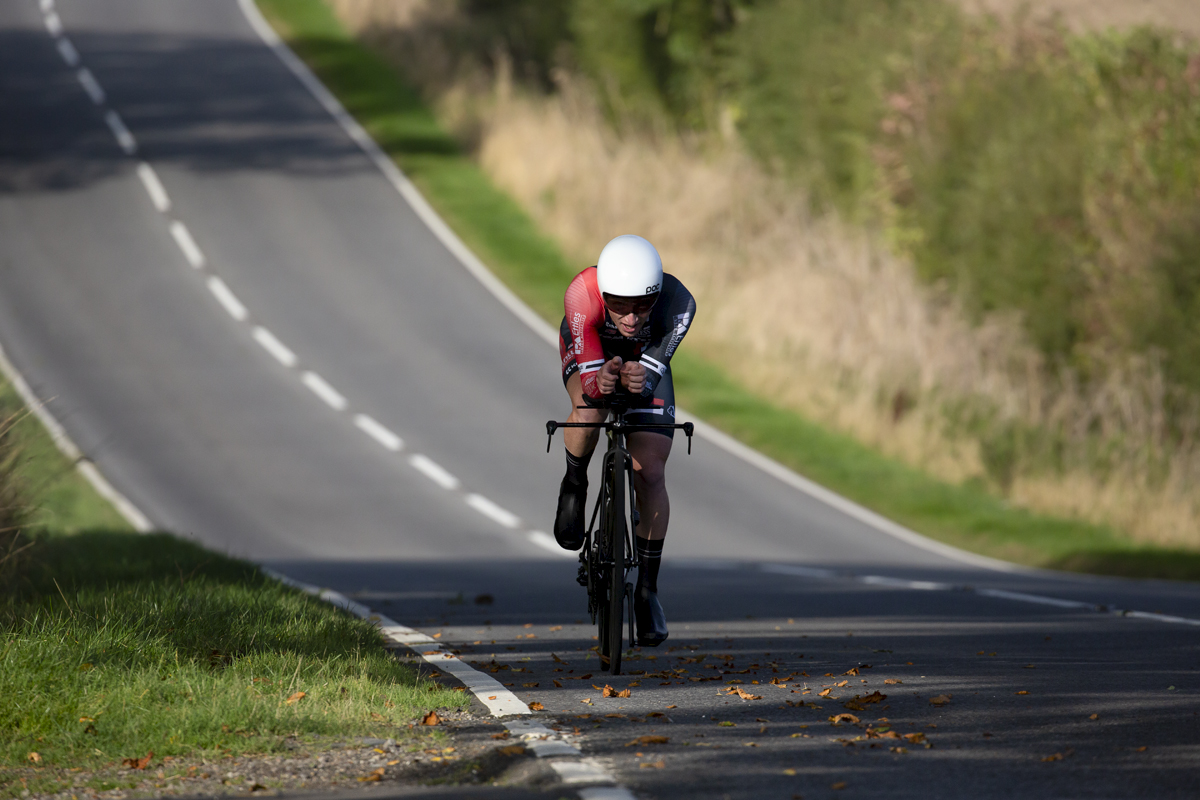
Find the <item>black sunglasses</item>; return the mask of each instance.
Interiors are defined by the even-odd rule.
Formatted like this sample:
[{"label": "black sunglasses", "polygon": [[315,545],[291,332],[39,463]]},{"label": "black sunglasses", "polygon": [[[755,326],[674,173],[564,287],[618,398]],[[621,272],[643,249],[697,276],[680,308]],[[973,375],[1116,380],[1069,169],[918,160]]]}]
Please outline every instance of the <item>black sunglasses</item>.
[{"label": "black sunglasses", "polygon": [[658,297],[658,293],[641,297],[622,297],[605,293],[603,296],[606,308],[619,316],[626,316],[631,313],[641,315],[649,312],[654,306]]}]

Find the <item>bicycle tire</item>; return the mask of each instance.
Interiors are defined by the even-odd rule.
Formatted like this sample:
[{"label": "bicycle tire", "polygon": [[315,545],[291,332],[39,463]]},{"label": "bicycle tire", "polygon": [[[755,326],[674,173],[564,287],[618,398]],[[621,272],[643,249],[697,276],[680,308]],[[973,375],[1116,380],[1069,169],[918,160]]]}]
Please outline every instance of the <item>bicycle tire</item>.
[{"label": "bicycle tire", "polygon": [[604,563],[606,575],[600,577],[605,589],[600,602],[599,627],[601,667],[607,661],[607,672],[613,675],[620,675],[620,651],[622,651],[625,601],[625,462],[621,451],[612,452],[605,469],[605,479],[608,501],[605,511],[605,521],[601,528],[604,533]]}]

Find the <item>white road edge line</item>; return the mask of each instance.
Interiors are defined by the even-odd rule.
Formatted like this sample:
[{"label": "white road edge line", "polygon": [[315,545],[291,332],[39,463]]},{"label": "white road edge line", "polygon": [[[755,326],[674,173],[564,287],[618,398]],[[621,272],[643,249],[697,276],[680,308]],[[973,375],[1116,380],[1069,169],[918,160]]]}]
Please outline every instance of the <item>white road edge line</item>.
[{"label": "white road edge line", "polygon": [[519,517],[500,506],[484,496],[476,493],[471,493],[465,498],[465,502],[475,510],[506,528],[511,529],[518,527],[520,521]]},{"label": "white road edge line", "polygon": [[415,454],[408,459],[411,465],[446,490],[455,490],[461,485],[459,479],[431,459],[422,454]]},{"label": "white road edge line", "polygon": [[68,66],[73,68],[79,65],[80,59],[79,53],[68,38],[62,37],[57,40],[57,48],[61,56]]},{"label": "white road edge line", "polygon": [[105,101],[106,96],[104,91],[89,69],[85,67],[78,70],[76,74],[79,82],[95,105],[102,105]]},{"label": "white road edge line", "polygon": [[390,451],[397,452],[403,448],[403,439],[368,415],[359,413],[355,416],[354,422],[357,427],[377,442]]},{"label": "white road edge line", "polygon": [[151,199],[156,211],[165,212],[170,209],[170,200],[163,185],[152,167],[145,161],[139,163],[137,170],[138,176]]},{"label": "white road edge line", "polygon": [[248,310],[233,293],[227,285],[220,277],[210,276],[207,282],[208,287],[211,292],[230,315],[239,322],[247,320]]},{"label": "white road edge line", "polygon": [[181,221],[173,220],[169,226],[169,231],[191,266],[198,269],[204,267],[206,262],[205,257],[185,225]]},{"label": "white road edge line", "polygon": [[297,362],[297,356],[267,329],[261,326],[255,326],[252,333],[254,339],[278,361],[285,367],[294,367]]},{"label": "white road edge line", "polygon": [[134,529],[142,533],[153,531],[155,527],[142,511],[111,485],[92,462],[78,448],[62,426],[46,407],[46,403],[36,396],[21,374],[7,357],[2,346],[0,346],[0,369],[26,405],[47,430],[57,448],[67,457],[100,495],[110,502]]},{"label": "white road edge line", "polygon": [[63,25],[60,17],[56,12],[51,10],[45,13],[44,21],[49,34],[53,37],[59,37],[63,32]]},{"label": "white road edge line", "polygon": [[132,155],[136,153],[137,149],[137,144],[135,139],[116,111],[110,109],[105,115],[105,120],[122,150],[127,155]]},{"label": "white road edge line", "polygon": [[347,400],[323,378],[318,374],[312,371],[305,371],[301,377],[303,384],[334,410],[340,411],[345,410],[348,404]]},{"label": "white road edge line", "polygon": [[[535,313],[492,273],[466,246],[432,208],[416,188],[308,68],[282,41],[262,16],[252,0],[238,0],[241,10],[258,35],[374,163],[420,218],[459,261],[503,305],[540,338],[557,349],[559,332]],[[677,420],[692,421],[702,437],[792,487],[887,535],[946,558],[979,567],[998,571],[1037,574],[1036,570],[967,552],[924,537],[807,479],[677,407]]]},{"label": "white road edge line", "polygon": [[259,567],[264,573],[283,583],[315,596],[377,626],[385,637],[410,649],[428,663],[458,678],[495,716],[526,715],[532,713],[527,705],[492,677],[476,670],[453,655],[442,651],[439,643],[421,632],[400,624],[334,591],[297,581],[270,568]]},{"label": "white road edge line", "polygon": [[40,0],[40,10],[44,13],[49,13],[54,7],[54,0]]}]

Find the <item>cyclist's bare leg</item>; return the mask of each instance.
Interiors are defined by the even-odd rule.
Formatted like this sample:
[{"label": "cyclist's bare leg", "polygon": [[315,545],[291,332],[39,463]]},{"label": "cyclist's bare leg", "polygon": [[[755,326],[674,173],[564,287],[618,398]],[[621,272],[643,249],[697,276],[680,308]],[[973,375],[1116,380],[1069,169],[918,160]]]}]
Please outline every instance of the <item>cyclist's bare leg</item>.
[{"label": "cyclist's bare leg", "polygon": [[631,433],[628,438],[628,447],[633,460],[634,474],[640,520],[636,533],[638,537],[654,541],[662,540],[666,535],[670,513],[670,505],[665,480],[665,464],[671,451],[672,441],[670,437],[652,432],[642,431]]},{"label": "cyclist's bare leg", "polygon": [[[567,470],[560,487],[554,527],[554,536],[559,545],[568,550],[578,550],[584,539],[584,520],[587,484],[587,467],[598,440],[599,429],[563,428]],[[598,423],[604,420],[608,412],[601,409],[581,408],[583,397],[581,377],[576,373],[567,380],[566,388],[573,404],[568,422]]]},{"label": "cyclist's bare leg", "polygon": [[634,610],[637,621],[638,643],[644,646],[657,646],[669,636],[664,612],[657,596],[657,579],[669,517],[670,506],[665,484],[665,464],[670,452],[672,438],[656,433],[644,431],[630,434],[628,444],[633,461],[635,486],[640,517],[635,540],[639,566],[637,588],[634,598]]},{"label": "cyclist's bare leg", "polygon": [[[607,417],[608,411],[603,409],[580,408],[583,404],[583,392],[580,374],[576,372],[566,381],[566,388],[571,400],[571,412],[567,420],[569,422],[600,423]],[[591,453],[596,446],[600,431],[594,428],[563,428],[565,448],[575,457],[582,457]]]}]

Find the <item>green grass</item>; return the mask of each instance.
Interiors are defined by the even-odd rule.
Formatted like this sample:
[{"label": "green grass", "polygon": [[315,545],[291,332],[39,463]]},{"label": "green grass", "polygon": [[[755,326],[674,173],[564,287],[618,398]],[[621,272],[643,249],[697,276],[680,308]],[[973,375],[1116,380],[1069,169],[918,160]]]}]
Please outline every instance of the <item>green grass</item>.
[{"label": "green grass", "polygon": [[[22,765],[36,751],[45,767],[99,765],[154,751],[156,757],[206,753],[213,756],[279,750],[285,740],[369,735],[402,738],[421,710],[462,704],[462,695],[422,681],[385,651],[376,628],[264,577],[254,566],[216,554],[167,534],[141,535],[123,532],[88,532],[70,536],[45,536],[36,542],[33,562],[0,610],[3,640],[0,656],[0,727],[6,734],[0,746],[0,763]],[[306,696],[289,703],[297,691]]]},{"label": "green grass", "polygon": [[[1034,514],[1011,507],[979,486],[946,484],[878,454],[849,437],[821,428],[794,412],[777,407],[743,389],[713,363],[694,356],[684,347],[673,361],[679,402],[715,425],[793,469],[874,510],[931,537],[965,549],[1025,564],[1130,576],[1200,579],[1200,554],[1137,545],[1110,528]],[[527,303],[553,324],[561,318],[562,291],[576,270],[511,199],[502,194],[438,126],[430,111],[387,62],[348,35],[322,0],[259,0],[260,8],[284,38],[409,176],[460,237]]]},{"label": "green grass", "polygon": [[[375,627],[267,578],[251,564],[226,557],[167,534],[137,535],[64,458],[9,385],[0,381],[0,419],[16,421],[0,428],[0,495],[13,499],[24,521],[19,568],[0,575],[0,783],[0,796],[16,796],[25,786],[57,791],[57,768],[98,768],[153,751],[155,758],[224,755],[275,751],[297,742],[317,746],[357,736],[412,737],[407,725],[426,709],[461,705],[464,696],[423,680],[388,654]],[[297,691],[306,696],[288,704]]]}]

